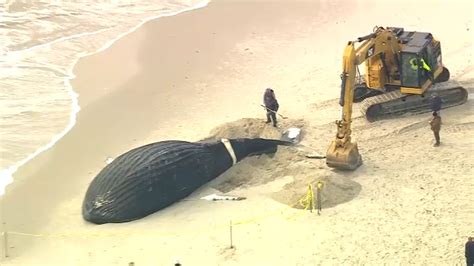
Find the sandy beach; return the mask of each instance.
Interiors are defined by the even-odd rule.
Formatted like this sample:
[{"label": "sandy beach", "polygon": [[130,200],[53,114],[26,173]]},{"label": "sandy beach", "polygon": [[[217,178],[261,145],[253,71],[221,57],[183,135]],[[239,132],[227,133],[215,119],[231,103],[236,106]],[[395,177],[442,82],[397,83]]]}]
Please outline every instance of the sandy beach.
[{"label": "sandy beach", "polygon": [[[464,245],[469,235],[474,237],[474,136],[474,117],[472,95],[474,88],[473,2],[465,1],[422,1],[415,3],[402,1],[395,12],[389,12],[390,1],[338,1],[213,1],[207,7],[148,22],[104,51],[81,59],[73,71],[78,77],[71,82],[79,97],[80,110],[75,127],[51,149],[41,154],[18,170],[1,201],[4,226],[8,234],[8,257],[0,261],[0,265],[129,265],[172,265],[177,259],[185,265],[464,265]],[[354,172],[335,171],[327,167],[324,160],[306,158],[307,148],[281,147],[275,155],[247,158],[184,200],[138,221],[121,224],[93,225],[82,220],[81,205],[89,183],[106,164],[107,157],[113,158],[133,148],[156,141],[172,139],[195,141],[207,138],[258,137],[278,138],[286,128],[301,127],[303,131],[302,145],[324,154],[336,131],[335,120],[340,118],[339,94],[342,52],[347,41],[370,33],[375,25],[403,27],[407,30],[431,32],[442,44],[444,64],[451,70],[451,78],[461,83],[470,93],[467,104],[443,110],[442,145],[434,149],[432,133],[428,124],[430,114],[411,115],[369,123],[355,105],[353,131],[365,163]],[[280,128],[265,124],[265,114],[260,105],[266,87],[273,87],[280,104],[280,113],[290,118],[280,120]],[[324,181],[322,215],[303,210],[297,201],[306,193],[307,185]],[[242,201],[206,201],[199,198],[214,193],[247,197]],[[230,248],[230,222],[234,249]]]}]

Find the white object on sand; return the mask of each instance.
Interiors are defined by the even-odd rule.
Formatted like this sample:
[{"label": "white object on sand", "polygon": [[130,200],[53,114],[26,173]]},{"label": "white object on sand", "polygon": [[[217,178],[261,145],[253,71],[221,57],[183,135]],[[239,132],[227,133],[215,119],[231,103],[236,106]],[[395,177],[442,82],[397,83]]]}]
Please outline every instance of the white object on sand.
[{"label": "white object on sand", "polygon": [[294,143],[298,143],[300,140],[301,129],[299,128],[288,128],[283,134],[281,140],[289,141]]},{"label": "white object on sand", "polygon": [[106,164],[110,164],[114,159],[110,157],[107,157],[107,159],[105,161]]},{"label": "white object on sand", "polygon": [[224,200],[243,200],[247,198],[243,197],[227,196],[225,196],[215,194],[213,194],[200,198],[202,199],[211,201]]},{"label": "white object on sand", "polygon": [[316,152],[312,152],[314,153],[309,153],[305,155],[307,158],[322,159],[326,158],[326,156]]},{"label": "white object on sand", "polygon": [[288,131],[288,137],[291,138],[295,138],[299,136],[301,131],[301,129],[299,128],[289,128]]}]

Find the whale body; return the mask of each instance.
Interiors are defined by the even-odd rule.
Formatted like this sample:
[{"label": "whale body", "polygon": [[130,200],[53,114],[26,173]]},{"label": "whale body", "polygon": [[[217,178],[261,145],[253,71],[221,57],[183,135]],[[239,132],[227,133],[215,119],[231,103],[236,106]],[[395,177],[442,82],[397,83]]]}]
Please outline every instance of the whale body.
[{"label": "whale body", "polygon": [[121,155],[101,170],[88,187],[82,207],[82,215],[85,220],[97,224],[127,222],[142,218],[166,207],[186,197],[202,185],[217,177],[239,161],[248,156],[269,153],[276,153],[278,145],[291,145],[291,142],[258,138],[253,139],[242,138],[240,139],[226,139],[210,142],[192,142],[173,140],[153,143],[133,149]]}]

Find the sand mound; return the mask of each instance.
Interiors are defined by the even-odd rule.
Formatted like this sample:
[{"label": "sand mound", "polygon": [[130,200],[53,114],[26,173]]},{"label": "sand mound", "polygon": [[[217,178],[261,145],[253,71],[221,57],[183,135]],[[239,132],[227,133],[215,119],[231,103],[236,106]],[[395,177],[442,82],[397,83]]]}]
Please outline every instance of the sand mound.
[{"label": "sand mound", "polygon": [[230,123],[226,123],[215,128],[211,130],[210,135],[207,139],[234,138],[257,138],[280,139],[283,132],[288,128],[293,127],[304,128],[305,124],[304,120],[280,120],[278,128],[273,127],[271,124],[266,124],[264,119],[247,118],[243,118]]},{"label": "sand mound", "polygon": [[[219,177],[211,186],[224,193],[230,192],[236,189],[243,189],[261,186],[257,189],[262,195],[266,195],[279,202],[295,208],[305,208],[297,202],[306,195],[308,184],[312,184],[315,189],[317,181],[322,181],[324,185],[322,192],[322,208],[332,207],[351,200],[359,194],[361,187],[358,183],[342,176],[328,177],[327,167],[324,160],[310,159],[305,157],[306,151],[297,146],[293,147],[279,147],[278,152],[272,155],[263,155],[246,158]],[[267,124],[261,119],[244,118],[239,120],[221,125],[213,129],[207,139],[234,138],[255,138],[259,137],[266,138],[280,139],[281,135],[287,128],[294,127],[302,128],[302,139],[308,123],[302,120],[286,120],[280,123],[280,128],[275,128]],[[262,185],[285,178],[291,181],[277,188]]]},{"label": "sand mound", "polygon": [[271,198],[295,208],[303,209],[304,205],[300,201],[306,196],[308,189],[308,184],[312,185],[314,196],[314,200],[316,200],[316,185],[320,180],[323,184],[321,192],[321,204],[322,208],[328,208],[333,207],[339,204],[347,202],[355,198],[360,193],[361,185],[347,178],[335,177],[319,177],[309,180],[300,180],[285,185],[282,190],[274,194]]}]

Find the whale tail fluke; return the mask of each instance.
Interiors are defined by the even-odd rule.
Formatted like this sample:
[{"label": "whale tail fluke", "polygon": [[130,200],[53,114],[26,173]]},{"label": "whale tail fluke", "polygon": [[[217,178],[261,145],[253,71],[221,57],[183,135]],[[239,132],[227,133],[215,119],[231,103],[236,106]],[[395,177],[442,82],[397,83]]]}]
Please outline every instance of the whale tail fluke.
[{"label": "whale tail fluke", "polygon": [[294,144],[288,141],[271,139],[257,138],[241,138],[237,139],[230,139],[230,141],[237,157],[237,162],[244,158],[248,156],[252,156],[264,154],[272,154],[276,152],[279,145],[286,146],[291,146]]}]

